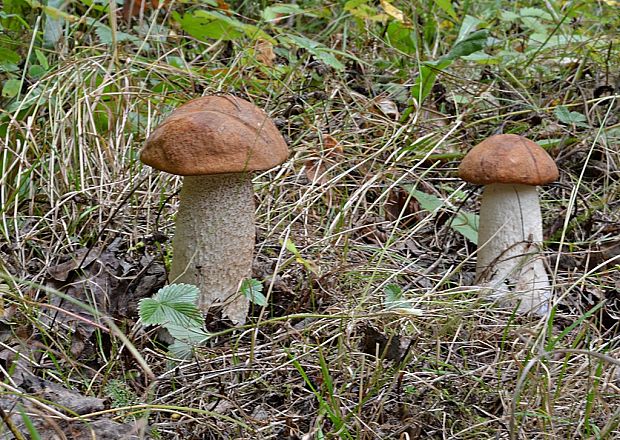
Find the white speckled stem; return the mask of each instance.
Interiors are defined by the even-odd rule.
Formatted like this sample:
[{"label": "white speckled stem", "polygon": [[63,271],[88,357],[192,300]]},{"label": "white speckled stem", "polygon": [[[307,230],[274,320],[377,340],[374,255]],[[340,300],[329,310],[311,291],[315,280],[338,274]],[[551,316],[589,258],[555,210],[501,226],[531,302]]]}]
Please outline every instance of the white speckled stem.
[{"label": "white speckled stem", "polygon": [[170,274],[170,282],[194,284],[200,288],[199,307],[206,312],[211,306],[224,304],[223,313],[236,323],[246,322],[249,301],[241,294],[237,294],[238,288],[242,280],[251,276],[251,272],[255,237],[255,219],[253,193],[251,177],[248,173],[237,173],[206,176],[185,176],[180,196],[180,205],[176,220],[176,228],[173,244],[174,253]]},{"label": "white speckled stem", "polygon": [[531,312],[544,313],[548,310],[548,302],[551,296],[549,280],[539,248],[542,241],[542,222],[538,195],[535,187],[526,185],[492,184],[485,187],[481,203],[476,274],[477,282],[492,289],[491,294],[502,302],[510,304],[520,299],[519,311],[523,313]]}]

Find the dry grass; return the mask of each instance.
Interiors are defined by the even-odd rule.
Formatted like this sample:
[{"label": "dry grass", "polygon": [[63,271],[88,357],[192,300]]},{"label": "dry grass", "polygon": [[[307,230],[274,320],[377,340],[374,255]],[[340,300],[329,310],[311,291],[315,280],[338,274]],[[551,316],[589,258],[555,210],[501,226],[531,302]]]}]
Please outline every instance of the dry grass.
[{"label": "dry grass", "polygon": [[[618,66],[577,44],[541,54],[536,62],[550,66],[539,78],[505,68],[458,62],[441,79],[426,108],[415,108],[404,123],[381,110],[376,95],[396,103],[405,110],[397,95],[377,86],[399,81],[399,53],[376,41],[367,53],[361,32],[345,49],[364,61],[338,73],[306,56],[284,73],[265,76],[247,60],[248,49],[238,44],[212,43],[198,58],[192,45],[153,44],[142,59],[121,46],[116,57],[101,47],[76,47],[58,60],[58,66],[23,92],[23,111],[12,107],[2,113],[1,176],[0,261],[7,276],[0,288],[12,336],[0,342],[3,349],[23,354],[29,371],[92,395],[105,395],[105,384],[114,379],[124,380],[146,406],[154,438],[178,439],[443,438],[466,439],[618,438],[620,418],[618,311],[620,284],[620,164],[617,90],[605,99],[592,93]],[[270,306],[253,310],[251,324],[235,330],[213,317],[207,325],[220,334],[199,350],[195,359],[170,367],[164,350],[136,322],[135,310],[117,316],[108,310],[129,339],[105,331],[92,333],[76,348],[80,325],[45,304],[64,308],[43,285],[73,294],[66,285],[112,297],[121,294],[100,280],[139,280],[151,264],[161,268],[168,257],[168,239],[173,233],[179,180],[141,166],[137,155],[146,136],[172,108],[196,95],[233,91],[269,111],[290,144],[291,159],[276,170],[256,176],[258,235],[254,276],[264,282]],[[554,282],[556,308],[550,317],[520,317],[480,300],[472,285],[476,247],[448,226],[458,209],[476,211],[477,190],[459,180],[454,172],[460,157],[475,142],[499,129],[546,141],[561,170],[560,182],[542,189],[548,261]],[[85,248],[106,251],[103,272],[115,258],[124,263],[113,273],[86,272],[93,286],[76,274],[59,284],[50,283],[50,269]],[[383,303],[385,286],[398,284],[422,316],[387,311]],[[425,212],[406,194],[408,185],[447,201],[438,212]],[[558,123],[552,111],[560,104],[587,115],[587,127]],[[581,56],[578,66],[560,64],[558,60],[572,50]],[[304,261],[298,260],[282,246],[287,239],[296,245]],[[142,356],[156,376],[155,381],[135,362]],[[579,29],[606,41],[594,24]],[[185,67],[172,66],[170,55],[186,59]],[[342,151],[331,149],[326,134],[339,141]]]}]

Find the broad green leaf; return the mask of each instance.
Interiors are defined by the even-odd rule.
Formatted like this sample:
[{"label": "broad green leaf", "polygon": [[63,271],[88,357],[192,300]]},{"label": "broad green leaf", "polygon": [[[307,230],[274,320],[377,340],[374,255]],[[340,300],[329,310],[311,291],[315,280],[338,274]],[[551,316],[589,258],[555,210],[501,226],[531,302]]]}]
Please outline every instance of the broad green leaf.
[{"label": "broad green leaf", "polygon": [[5,81],[2,89],[2,97],[8,98],[12,98],[16,97],[19,93],[21,89],[21,81],[17,79],[10,79]]},{"label": "broad green leaf", "polygon": [[332,49],[327,48],[320,43],[303,36],[297,35],[287,35],[287,39],[296,46],[297,46],[306,50],[321,61],[337,70],[343,70],[345,67],[335,56]]},{"label": "broad green leaf", "polygon": [[452,60],[464,56],[469,55],[475,52],[482,50],[486,45],[488,34],[488,30],[479,30],[468,35],[456,43],[450,51],[444,58]]},{"label": "broad green leaf", "polygon": [[[44,46],[50,48],[55,48],[58,42],[62,37],[65,20],[57,14],[48,10],[44,13],[45,17],[44,30],[43,34]],[[60,11],[66,1],[62,0],[47,0],[47,4],[48,8],[53,8]]]},{"label": "broad green leaf", "polygon": [[178,359],[184,360],[188,360],[192,358],[194,354],[194,345],[188,343],[181,340],[175,340],[172,344],[168,346],[168,351],[171,357]]},{"label": "broad green leaf", "polygon": [[586,43],[588,42],[589,38],[588,36],[575,34],[569,35],[554,35],[549,37],[547,33],[534,33],[530,35],[528,43],[531,46],[529,50],[536,51],[540,50],[540,45],[544,43],[544,49],[548,50],[553,48],[566,46],[571,44]]},{"label": "broad green leaf", "polygon": [[[101,42],[107,45],[111,44],[113,41],[112,29],[108,26],[101,23],[96,23],[95,26],[96,27],[95,32],[99,38]],[[118,31],[115,32],[116,42],[123,42],[125,41],[130,42],[136,45],[140,45],[142,42],[139,38],[134,35]],[[145,49],[149,47],[148,45],[145,45]]]},{"label": "broad green leaf", "polygon": [[205,331],[200,327],[197,326],[193,327],[188,327],[177,325],[170,324],[165,326],[166,329],[174,339],[186,342],[191,344],[198,345],[203,343],[212,336],[211,333]]},{"label": "broad green leaf", "polygon": [[139,314],[142,321],[145,325],[176,325],[188,327],[194,327],[202,325],[203,320],[202,315],[196,304],[199,293],[199,289],[195,286],[186,284],[171,284],[161,289],[151,298],[142,299],[139,304]]},{"label": "broad green leaf", "polygon": [[266,297],[262,294],[263,286],[261,282],[255,279],[249,278],[251,279],[244,279],[241,284],[240,290],[244,296],[250,300],[251,302],[260,306],[264,306],[268,305]]},{"label": "broad green leaf", "polygon": [[223,40],[235,40],[245,36],[254,39],[261,38],[274,43],[274,39],[269,35],[255,26],[247,24],[225,14],[216,11],[198,10],[191,13],[185,13],[182,18],[177,14],[173,14],[177,22],[179,22],[184,31],[193,37],[200,40],[214,39]]},{"label": "broad green leaf", "polygon": [[37,59],[37,60],[42,67],[47,70],[49,69],[49,63],[46,57],[42,51],[38,49],[35,49],[34,52]]},{"label": "broad green leaf", "polygon": [[506,11],[501,11],[501,12],[500,16],[502,21],[514,21],[520,18],[520,15],[511,11],[510,11],[504,10]]},{"label": "broad green leaf", "polygon": [[242,23],[233,23],[223,14],[216,12],[209,12],[199,10],[192,13],[185,13],[179,22],[183,30],[196,39],[204,41],[209,39],[226,40],[234,40],[243,36]]},{"label": "broad green leaf", "polygon": [[5,47],[0,46],[0,60],[3,62],[9,62],[14,64],[19,63],[20,59],[21,61],[21,56],[17,53],[12,50]]},{"label": "broad green leaf", "polygon": [[532,17],[523,17],[521,20],[524,26],[534,32],[541,34],[546,34],[547,32],[547,27],[536,18]]},{"label": "broad green leaf", "polygon": [[415,36],[410,27],[396,21],[391,21],[387,27],[386,36],[387,43],[406,54],[414,54],[416,49]]},{"label": "broad green leaf", "polygon": [[475,52],[469,55],[461,57],[464,60],[472,61],[480,64],[495,65],[501,63],[501,57],[495,55],[491,55],[481,51]]},{"label": "broad green leaf", "polygon": [[[461,234],[471,242],[477,245],[478,234],[479,216],[462,210],[460,210],[454,217],[449,226],[453,229]],[[417,190],[412,186],[407,186],[405,187],[418,202],[421,208],[432,213],[433,213],[441,209],[444,205],[444,201],[437,197]]]},{"label": "broad green leaf", "polygon": [[262,13],[262,18],[266,21],[271,21],[276,19],[282,16],[288,16],[302,14],[304,13],[304,10],[295,4],[276,4],[278,5],[269,6],[264,9]]},{"label": "broad green leaf", "polygon": [[458,17],[454,9],[450,0],[434,0],[436,5],[439,7],[445,12],[452,18],[455,20],[458,20]]},{"label": "broad green leaf", "polygon": [[448,59],[444,59],[436,62],[429,62],[421,66],[420,71],[411,92],[412,97],[421,105],[430,93],[435,83],[436,78],[440,71],[452,64],[452,60]]},{"label": "broad green leaf", "polygon": [[40,78],[45,75],[46,71],[46,70],[43,66],[36,64],[32,64],[28,69],[28,73],[31,78],[35,78],[36,79]]},{"label": "broad green leaf", "polygon": [[434,62],[427,62],[421,66],[420,71],[411,92],[411,96],[421,105],[430,93],[436,81],[437,76],[439,72],[451,65],[454,60],[460,57],[466,56],[481,50],[485,47],[488,35],[487,30],[481,30],[472,33],[463,38],[454,45],[450,52]]},{"label": "broad green leaf", "polygon": [[479,216],[468,212],[465,212],[461,210],[455,216],[450,225],[451,228],[462,235],[466,238],[472,243],[477,244],[478,238]]},{"label": "broad green leaf", "polygon": [[587,120],[586,116],[579,112],[571,111],[565,106],[559,106],[554,109],[554,114],[559,121],[565,124],[572,124],[583,127],[588,127]]},{"label": "broad green leaf", "polygon": [[534,8],[526,7],[519,10],[519,15],[522,17],[533,17],[540,18],[545,20],[552,21],[553,17],[547,12],[538,8]]},{"label": "broad green leaf", "polygon": [[317,58],[338,70],[342,70],[345,66],[337,60],[333,54],[333,50],[328,48],[320,43],[316,41],[300,35],[287,35],[287,39],[295,45],[306,50]]},{"label": "broad green leaf", "polygon": [[175,341],[168,347],[169,354],[173,357],[180,359],[189,359],[193,356],[195,347],[202,345],[212,336],[210,333],[203,330],[199,327],[187,327],[175,325],[166,325],[165,327]]},{"label": "broad green leaf", "polygon": [[474,32],[477,27],[483,21],[479,19],[470,15],[466,15],[463,20],[460,27],[458,36],[456,42],[461,41],[473,32]]}]

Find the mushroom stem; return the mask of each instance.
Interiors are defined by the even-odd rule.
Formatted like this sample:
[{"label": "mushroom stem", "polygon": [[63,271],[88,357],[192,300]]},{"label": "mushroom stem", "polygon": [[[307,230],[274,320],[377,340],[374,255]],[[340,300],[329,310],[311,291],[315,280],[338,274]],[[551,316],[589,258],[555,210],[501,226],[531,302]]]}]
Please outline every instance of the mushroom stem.
[{"label": "mushroom stem", "polygon": [[477,282],[492,289],[491,295],[511,303],[520,300],[519,312],[545,313],[548,308],[548,302],[551,292],[549,280],[539,248],[542,241],[542,221],[538,195],[535,186],[516,184],[490,184],[485,187],[481,202],[476,273]]},{"label": "mushroom stem", "polygon": [[172,244],[174,253],[170,273],[171,282],[194,284],[199,287],[201,294],[197,305],[204,311],[213,305],[225,303],[223,313],[236,323],[244,323],[248,309],[248,299],[241,294],[236,295],[241,281],[251,276],[255,235],[255,216],[252,184],[250,173],[236,173],[185,177],[180,195],[180,204],[176,221],[176,229]]}]

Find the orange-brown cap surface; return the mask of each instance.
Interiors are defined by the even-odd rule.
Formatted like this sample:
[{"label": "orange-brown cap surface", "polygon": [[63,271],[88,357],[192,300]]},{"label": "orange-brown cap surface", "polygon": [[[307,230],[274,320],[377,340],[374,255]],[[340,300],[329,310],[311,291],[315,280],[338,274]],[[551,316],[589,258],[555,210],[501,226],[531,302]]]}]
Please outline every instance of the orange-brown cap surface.
[{"label": "orange-brown cap surface", "polygon": [[207,96],[189,101],[170,114],[150,135],[140,157],[142,162],[160,170],[179,175],[201,175],[246,172],[269,169],[285,161],[288,156],[288,148],[281,134],[265,112],[254,105],[240,98],[228,96]]},{"label": "orange-brown cap surface", "polygon": [[496,183],[534,185],[542,185],[556,180],[559,175],[558,168],[553,160],[544,149],[534,142],[524,137],[512,134],[493,135],[477,145],[468,153],[460,164],[458,172],[460,178],[471,183],[486,185]]}]

